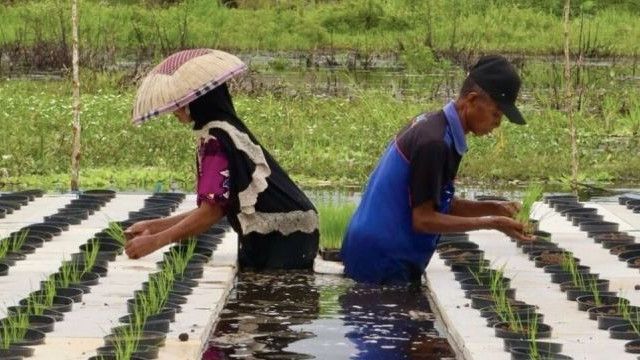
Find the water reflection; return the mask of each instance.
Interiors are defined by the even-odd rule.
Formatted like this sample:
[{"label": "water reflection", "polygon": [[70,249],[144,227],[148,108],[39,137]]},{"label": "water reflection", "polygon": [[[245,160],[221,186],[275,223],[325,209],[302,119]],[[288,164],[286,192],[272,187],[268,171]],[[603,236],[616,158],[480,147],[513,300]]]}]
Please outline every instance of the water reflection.
[{"label": "water reflection", "polygon": [[348,280],[334,276],[305,273],[279,273],[265,274],[243,273],[238,276],[236,287],[223,311],[211,339],[211,346],[202,359],[212,360],[235,359],[434,359],[445,359],[454,356],[446,341],[440,338],[434,328],[433,318],[426,298],[422,289],[407,287],[369,287],[357,285]]}]

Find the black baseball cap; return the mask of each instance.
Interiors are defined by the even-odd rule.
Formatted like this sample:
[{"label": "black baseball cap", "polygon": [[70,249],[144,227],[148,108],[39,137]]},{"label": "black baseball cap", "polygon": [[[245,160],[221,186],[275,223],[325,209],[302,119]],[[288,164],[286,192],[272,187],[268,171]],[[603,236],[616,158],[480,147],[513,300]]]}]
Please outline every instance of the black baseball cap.
[{"label": "black baseball cap", "polygon": [[515,104],[521,84],[521,80],[514,67],[505,57],[498,55],[489,55],[481,57],[475,65],[471,68],[468,76],[484,91],[494,100],[499,108],[510,121],[516,124],[526,124],[525,120]]}]

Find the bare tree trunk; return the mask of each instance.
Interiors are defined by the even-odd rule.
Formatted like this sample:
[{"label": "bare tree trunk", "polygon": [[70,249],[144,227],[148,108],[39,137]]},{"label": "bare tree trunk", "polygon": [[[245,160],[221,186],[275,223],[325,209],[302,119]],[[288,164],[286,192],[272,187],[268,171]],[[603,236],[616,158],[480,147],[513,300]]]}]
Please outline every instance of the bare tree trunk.
[{"label": "bare tree trunk", "polygon": [[577,134],[573,114],[574,110],[572,96],[571,68],[570,49],[570,24],[571,0],[566,0],[564,8],[564,47],[565,63],[564,69],[565,103],[565,107],[570,135],[571,149],[571,166],[572,170],[571,175],[571,186],[574,193],[577,189],[578,175],[578,161]]},{"label": "bare tree trunk", "polygon": [[72,191],[77,191],[79,188],[79,180],[81,149],[80,137],[81,133],[80,116],[80,92],[78,54],[78,16],[77,14],[78,0],[72,0],[72,57],[73,79],[73,121],[72,126],[73,138],[71,164],[71,181],[70,185]]}]

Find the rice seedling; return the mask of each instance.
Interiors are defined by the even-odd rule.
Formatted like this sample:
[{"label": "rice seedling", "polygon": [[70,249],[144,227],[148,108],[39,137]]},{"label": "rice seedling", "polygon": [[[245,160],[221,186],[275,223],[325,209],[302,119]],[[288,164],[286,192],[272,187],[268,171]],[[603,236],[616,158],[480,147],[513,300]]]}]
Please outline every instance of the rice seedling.
[{"label": "rice seedling", "polygon": [[5,240],[0,241],[0,259],[1,259],[5,258],[11,247],[11,245],[8,239],[3,239]]},{"label": "rice seedling", "polygon": [[29,324],[28,314],[21,312],[7,317],[3,319],[0,325],[0,346],[5,349],[9,348],[10,345],[18,341],[24,340]]},{"label": "rice seedling", "polygon": [[169,267],[174,275],[183,275],[187,267],[190,260],[194,255],[197,242],[195,238],[191,238],[186,241],[187,246],[179,249],[171,248],[165,259],[165,267]]},{"label": "rice seedling", "polygon": [[136,324],[130,324],[130,326],[120,328],[113,338],[113,345],[115,349],[115,353],[116,359],[121,360],[127,360],[131,358],[138,346],[140,336],[142,332],[142,327]]},{"label": "rice seedling", "polygon": [[502,290],[506,287],[503,281],[504,275],[504,269],[506,265],[507,264],[503,264],[500,268],[490,272],[490,291],[492,295],[496,295]]},{"label": "rice seedling", "polygon": [[[626,301],[621,296],[616,304],[616,308],[618,312],[624,318],[622,319],[630,320],[632,316],[632,312],[631,307],[628,301]],[[637,313],[637,309],[633,311]]]},{"label": "rice seedling", "polygon": [[[590,286],[592,286],[592,282],[587,283],[584,278],[583,273],[579,271],[578,267],[578,263],[575,258],[571,254],[567,252],[563,252],[561,265],[563,270],[570,273],[571,277],[572,285],[577,288],[584,291],[591,289]],[[597,286],[597,280],[592,278],[593,282],[593,286]]]},{"label": "rice seedling", "polygon": [[502,322],[508,322],[514,317],[514,313],[512,307],[510,299],[507,295],[507,286],[501,286],[494,292],[492,292],[492,296],[495,302],[495,309],[496,313]]},{"label": "rice seedling", "polygon": [[588,283],[589,289],[593,295],[596,306],[601,306],[602,304],[602,300],[599,288],[598,287],[597,279],[595,278],[591,278]]},{"label": "rice seedling", "polygon": [[75,262],[64,262],[60,270],[59,275],[55,281],[56,286],[64,288],[68,287],[71,283],[77,283],[81,281],[82,277],[86,272],[86,268],[81,270],[79,263]]},{"label": "rice seedling", "polygon": [[41,290],[41,295],[30,294],[27,300],[27,313],[35,315],[43,315],[45,309],[50,308],[53,304],[54,298],[56,295],[56,287],[55,280],[49,279],[42,283]]},{"label": "rice seedling", "polygon": [[115,240],[122,246],[124,247],[126,240],[124,230],[120,225],[119,223],[115,222],[110,222],[108,228],[105,230],[107,234]]},{"label": "rice seedling", "polygon": [[29,231],[28,229],[13,234],[10,238],[5,239],[5,241],[8,241],[10,245],[9,251],[14,252],[18,252],[24,244],[26,241]]},{"label": "rice seedling", "polygon": [[481,278],[480,273],[475,271],[471,271],[470,273],[478,285],[482,284],[482,282]]},{"label": "rice seedling", "polygon": [[[582,273],[577,270],[577,265],[576,267],[575,265],[570,267],[571,279],[573,285],[581,290],[587,290],[587,284],[586,284]],[[575,264],[575,260],[571,263]]]},{"label": "rice seedling", "polygon": [[521,333],[525,331],[525,326],[522,321],[520,317],[514,310],[513,306],[508,304],[505,309],[506,313],[505,314],[506,320],[508,323],[511,331]]},{"label": "rice seedling", "polygon": [[538,332],[538,316],[529,317],[529,324],[528,322],[529,327],[527,337],[529,344],[529,358],[533,360],[541,360],[542,357],[539,351],[537,342]]},{"label": "rice seedling", "polygon": [[136,306],[136,310],[139,314],[135,317],[143,321],[149,316],[159,313],[163,309],[166,304],[170,290],[173,284],[173,276],[171,275],[167,276],[168,272],[164,270],[155,274],[155,276],[150,277],[146,291],[135,298]]},{"label": "rice seedling", "polygon": [[141,329],[149,316],[145,312],[148,307],[146,297],[143,296],[136,299],[136,305],[133,312],[131,321],[131,325]]},{"label": "rice seedling", "polygon": [[172,284],[171,280],[159,273],[159,276],[154,277],[150,279],[147,291],[150,300],[149,315],[158,313],[162,309],[166,303]]},{"label": "rice seedling", "polygon": [[632,329],[635,334],[640,335],[640,310],[633,310],[635,311],[630,312],[627,319]]},{"label": "rice seedling", "polygon": [[533,233],[533,227],[530,220],[531,211],[534,204],[537,201],[541,198],[543,191],[542,186],[538,184],[531,184],[527,189],[523,197],[522,204],[521,208],[516,215],[516,219],[524,225],[524,229],[525,233],[529,234]]},{"label": "rice seedling", "polygon": [[355,204],[346,202],[345,203],[333,204],[324,203],[317,206],[319,215],[320,231],[320,246],[324,249],[339,249],[341,246],[343,238],[350,220],[355,210]]},{"label": "rice seedling", "polygon": [[93,238],[94,239],[90,239],[88,243],[90,245],[86,247],[83,253],[83,263],[85,271],[88,271],[93,268],[97,259],[98,253],[100,249],[99,248],[97,239]]}]

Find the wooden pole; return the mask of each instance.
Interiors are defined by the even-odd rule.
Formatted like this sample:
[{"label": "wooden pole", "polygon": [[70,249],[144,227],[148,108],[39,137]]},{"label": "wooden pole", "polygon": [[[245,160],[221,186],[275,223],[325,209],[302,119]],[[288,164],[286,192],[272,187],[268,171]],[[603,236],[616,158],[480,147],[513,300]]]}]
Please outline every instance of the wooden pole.
[{"label": "wooden pole", "polygon": [[564,58],[565,56],[564,71],[565,111],[567,116],[568,125],[570,134],[571,152],[571,185],[573,192],[577,191],[578,175],[579,168],[578,163],[577,134],[573,113],[574,112],[571,76],[570,42],[570,24],[571,0],[566,0],[564,8]]},{"label": "wooden pole", "polygon": [[78,42],[78,13],[77,15],[78,0],[72,0],[72,61],[73,83],[73,114],[72,129],[73,137],[71,163],[71,179],[70,186],[72,191],[78,191],[79,187],[79,180],[81,149],[80,137],[81,135],[80,112],[81,108],[80,95],[79,68]]}]

